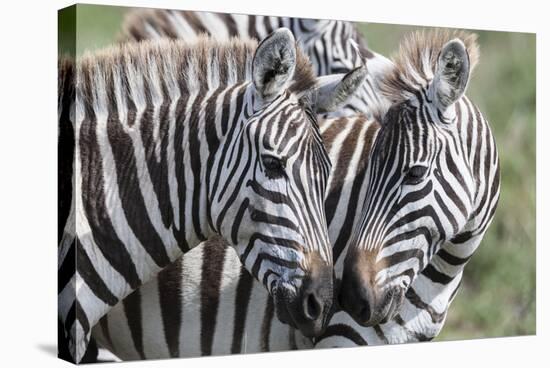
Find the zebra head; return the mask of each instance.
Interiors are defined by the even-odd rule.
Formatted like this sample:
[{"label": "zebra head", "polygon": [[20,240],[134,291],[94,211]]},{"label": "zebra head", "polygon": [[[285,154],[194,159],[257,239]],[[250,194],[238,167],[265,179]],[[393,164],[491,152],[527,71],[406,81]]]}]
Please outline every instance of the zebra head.
[{"label": "zebra head", "polygon": [[321,139],[314,112],[336,107],[361,84],[366,71],[358,68],[347,75],[314,78],[308,60],[297,50],[292,33],[286,29],[278,29],[259,44],[252,61],[252,82],[248,87],[243,110],[248,112],[229,145],[225,159],[219,161],[220,181],[212,181],[210,197],[213,227],[234,246],[245,268],[266,287],[274,299],[275,310],[280,320],[300,329],[306,336],[315,336],[322,332],[332,306],[333,294],[333,263],[324,210],[324,198],[330,167],[330,161]]},{"label": "zebra head", "polygon": [[492,144],[482,148],[471,146],[466,137],[473,134],[485,134],[477,142],[493,142],[487,124],[479,112],[463,95],[478,54],[474,36],[457,33],[455,39],[443,31],[430,34],[417,33],[403,45],[397,58],[394,71],[383,81],[383,91],[392,101],[392,105],[383,117],[381,127],[372,150],[367,169],[368,176],[363,214],[353,234],[344,264],[344,271],[339,299],[342,306],[361,325],[370,326],[389,321],[396,315],[410,285],[444,244],[468,233],[477,209],[475,202],[480,183],[479,170],[472,158],[495,149]]},{"label": "zebra head", "polygon": [[315,73],[319,75],[329,75],[339,73],[346,73],[364,65],[368,68],[368,76],[358,90],[347,102],[336,111],[322,114],[326,117],[335,117],[362,114],[370,115],[373,105],[378,109],[386,105],[386,101],[378,91],[378,80],[393,68],[392,62],[385,57],[369,49],[366,41],[361,35],[354,23],[345,21],[325,20],[299,19],[293,30],[302,49],[311,58]]},{"label": "zebra head", "polygon": [[366,47],[364,40],[359,36],[353,23],[344,21],[328,20],[298,19],[300,27],[295,27],[294,31],[302,48],[306,54],[310,56],[317,75],[327,75],[335,73],[345,73],[363,64],[364,62],[363,58],[372,55]]}]

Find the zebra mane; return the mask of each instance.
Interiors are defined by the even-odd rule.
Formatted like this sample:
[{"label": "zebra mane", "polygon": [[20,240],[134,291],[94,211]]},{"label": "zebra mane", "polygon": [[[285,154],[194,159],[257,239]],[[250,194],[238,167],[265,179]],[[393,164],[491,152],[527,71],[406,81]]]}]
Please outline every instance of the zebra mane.
[{"label": "zebra mane", "polygon": [[[170,17],[175,14],[181,14],[187,16],[192,25],[201,31],[196,33],[207,33],[207,31],[200,23],[195,14],[195,11],[175,10],[147,8],[140,8],[129,11],[125,14],[121,29],[117,37],[118,42],[122,43],[134,41],[140,41],[155,38],[170,38],[174,39],[181,38],[186,38],[176,32],[173,21]],[[211,13],[218,14],[224,17],[224,13]]]},{"label": "zebra mane", "polygon": [[62,106],[67,101],[63,100],[68,96],[74,96],[74,79],[75,67],[73,58],[69,56],[61,56],[58,60],[58,115],[60,115]]},{"label": "zebra mane", "polygon": [[[107,86],[111,86],[120,81],[124,90],[131,84],[148,88],[151,94],[162,96],[166,89],[174,86],[184,86],[196,92],[252,81],[252,62],[257,45],[256,41],[233,38],[228,41],[220,42],[206,36],[200,36],[196,41],[188,42],[170,39],[152,40],[115,45],[94,53],[87,52],[77,61],[77,89],[86,101],[91,102],[95,89],[102,89]],[[298,93],[312,89],[317,84],[309,59],[298,49],[293,83],[289,87],[292,92]],[[107,95],[112,94],[112,88],[106,88]]]},{"label": "zebra mane", "polygon": [[447,42],[457,38],[463,42],[466,48],[470,62],[470,72],[472,72],[479,59],[479,50],[476,34],[457,30],[440,29],[433,31],[416,31],[409,35],[401,42],[398,53],[391,58],[395,65],[393,70],[380,80],[380,88],[383,94],[393,103],[399,103],[404,101],[415,95],[418,91],[419,87],[427,87],[434,75],[439,55],[442,48]]}]

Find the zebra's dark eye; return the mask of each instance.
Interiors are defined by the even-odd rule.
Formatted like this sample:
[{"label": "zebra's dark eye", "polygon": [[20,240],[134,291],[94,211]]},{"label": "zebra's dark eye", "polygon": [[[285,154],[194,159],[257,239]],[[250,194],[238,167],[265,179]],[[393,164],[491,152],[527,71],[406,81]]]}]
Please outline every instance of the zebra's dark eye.
[{"label": "zebra's dark eye", "polygon": [[420,165],[416,165],[409,168],[409,169],[403,181],[404,184],[413,185],[415,185],[421,182],[425,175],[429,167]]},{"label": "zebra's dark eye", "polygon": [[335,67],[331,69],[331,74],[346,74],[350,72],[350,69],[347,68],[343,66],[339,67]]},{"label": "zebra's dark eye", "polygon": [[277,179],[283,177],[285,173],[285,160],[271,155],[265,154],[261,156],[262,163],[265,169],[266,175],[271,179]]}]

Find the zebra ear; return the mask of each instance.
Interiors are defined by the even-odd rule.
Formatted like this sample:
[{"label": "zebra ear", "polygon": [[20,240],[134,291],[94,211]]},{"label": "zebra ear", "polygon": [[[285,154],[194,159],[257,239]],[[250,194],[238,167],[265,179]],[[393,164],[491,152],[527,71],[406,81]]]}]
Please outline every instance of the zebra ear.
[{"label": "zebra ear", "polygon": [[448,42],[444,45],[438,58],[435,75],[432,86],[435,99],[439,106],[444,110],[460,99],[466,90],[470,72],[470,60],[464,44],[460,39],[455,39]]},{"label": "zebra ear", "polygon": [[367,69],[365,65],[363,65],[352,70],[346,74],[337,74],[320,77],[318,79],[318,87],[315,92],[314,97],[314,105],[317,113],[332,112],[344,105],[363,83],[367,75]]},{"label": "zebra ear", "polygon": [[256,50],[253,60],[252,74],[255,87],[261,98],[268,101],[279,95],[282,91],[286,89],[294,74],[296,63],[296,45],[294,37],[290,30],[286,28],[280,28],[272,33],[260,42]]}]

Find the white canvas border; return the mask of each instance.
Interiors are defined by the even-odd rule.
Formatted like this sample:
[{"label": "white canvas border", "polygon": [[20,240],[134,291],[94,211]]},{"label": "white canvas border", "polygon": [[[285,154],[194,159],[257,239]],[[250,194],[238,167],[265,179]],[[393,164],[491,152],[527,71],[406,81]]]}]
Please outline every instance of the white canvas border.
[{"label": "white canvas border", "polygon": [[[45,367],[68,366],[55,357],[56,335],[56,254],[54,247],[56,236],[56,91],[57,9],[73,4],[67,0],[3,2],[1,26],[2,44],[0,88],[2,95],[2,141],[0,148],[2,175],[0,197],[3,230],[0,237],[4,252],[0,260],[2,301],[0,305],[0,363],[7,367],[24,365]],[[544,190],[549,183],[545,160],[550,152],[547,144],[549,113],[548,73],[544,66],[550,66],[548,12],[541,1],[488,2],[461,0],[456,2],[395,0],[375,2],[340,0],[333,5],[327,2],[277,0],[272,2],[246,0],[235,0],[223,3],[213,0],[159,0],[154,2],[141,0],[93,1],[98,4],[156,7],[340,19],[377,22],[530,32],[537,32],[537,320],[537,336],[504,338],[380,347],[266,354],[132,363],[134,367],[229,366],[269,367],[328,366],[433,366],[456,367],[489,365],[494,366],[516,366],[535,363],[543,359],[549,346],[549,320],[542,311],[549,310],[548,270],[543,267],[549,255],[544,246],[550,239],[544,231],[548,218],[548,196]]]}]

